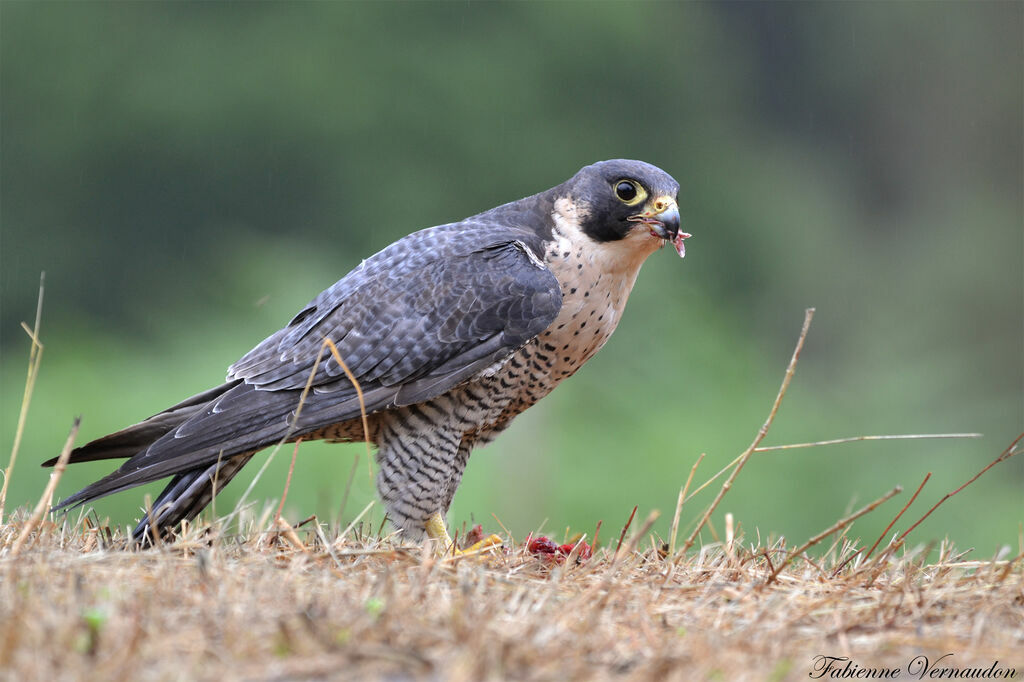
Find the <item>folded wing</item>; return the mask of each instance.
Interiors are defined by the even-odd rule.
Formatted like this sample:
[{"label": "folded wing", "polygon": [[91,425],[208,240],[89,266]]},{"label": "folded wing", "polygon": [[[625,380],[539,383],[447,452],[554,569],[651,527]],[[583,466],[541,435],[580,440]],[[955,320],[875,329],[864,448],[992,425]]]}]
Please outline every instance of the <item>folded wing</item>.
[{"label": "folded wing", "polygon": [[[333,341],[362,389],[368,413],[431,399],[508,357],[550,325],[560,309],[561,295],[557,280],[540,262],[516,230],[461,223],[414,233],[374,256],[312,301],[284,328],[269,337],[229,368],[228,381],[205,406],[188,400],[187,418],[168,428],[186,414],[180,410],[169,418],[158,415],[148,420],[156,440],[135,454],[116,471],[61,502],[63,508],[161,478],[209,467],[224,459],[358,417],[361,412],[355,388],[331,354],[322,348],[325,337]],[[138,444],[122,437],[117,454],[104,454],[97,441],[82,448],[91,459],[126,455],[125,445]],[[312,376],[312,385],[297,420],[294,416],[303,389]]]}]

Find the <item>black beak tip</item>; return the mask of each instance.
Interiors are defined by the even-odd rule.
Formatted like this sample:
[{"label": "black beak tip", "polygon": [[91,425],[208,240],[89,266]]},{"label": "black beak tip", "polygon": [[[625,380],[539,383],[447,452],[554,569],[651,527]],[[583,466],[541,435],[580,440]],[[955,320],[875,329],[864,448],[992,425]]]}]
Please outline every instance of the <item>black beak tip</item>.
[{"label": "black beak tip", "polygon": [[680,220],[677,214],[676,216],[666,216],[667,219],[663,219],[661,220],[664,230],[667,234],[666,238],[670,241],[675,240],[680,230]]}]

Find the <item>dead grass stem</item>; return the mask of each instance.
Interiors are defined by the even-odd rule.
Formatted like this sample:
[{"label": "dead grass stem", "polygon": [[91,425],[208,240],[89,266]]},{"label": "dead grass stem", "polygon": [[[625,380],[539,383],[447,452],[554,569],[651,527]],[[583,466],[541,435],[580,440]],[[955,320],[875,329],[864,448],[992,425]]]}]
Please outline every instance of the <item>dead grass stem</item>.
[{"label": "dead grass stem", "polygon": [[25,323],[21,323],[22,327],[30,337],[31,343],[27,374],[15,435],[7,468],[3,472],[3,482],[0,488],[0,523],[3,522],[7,496],[10,482],[24,432],[25,425],[42,357],[44,347],[40,340],[40,329],[43,304],[45,279],[45,272],[41,272],[40,278],[34,327],[30,330]]},{"label": "dead grass stem", "polygon": [[16,556],[20,551],[29,535],[36,530],[46,511],[50,508],[56,487],[66,468],[81,421],[80,417],[76,417],[64,446],[53,470],[50,475],[47,485],[37,504],[11,548],[11,555]]},{"label": "dead grass stem", "polygon": [[795,348],[787,368],[781,385],[768,416],[750,446],[739,456],[731,473],[685,543],[682,549],[684,553],[693,545],[702,528],[707,524],[712,514],[732,485],[739,473],[754,451],[767,434],[773,422],[793,376],[815,311],[812,307],[805,311],[804,322]]}]

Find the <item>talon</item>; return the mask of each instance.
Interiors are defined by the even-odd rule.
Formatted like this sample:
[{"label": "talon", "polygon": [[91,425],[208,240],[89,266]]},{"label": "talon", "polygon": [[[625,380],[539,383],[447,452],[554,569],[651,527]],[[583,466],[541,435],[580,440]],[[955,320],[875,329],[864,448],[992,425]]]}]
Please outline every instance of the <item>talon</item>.
[{"label": "talon", "polygon": [[455,556],[464,556],[478,554],[492,548],[502,547],[503,541],[499,535],[492,534],[487,537],[462,550],[455,549]]},{"label": "talon", "polygon": [[439,512],[432,515],[425,524],[425,530],[428,537],[438,541],[440,555],[452,555],[452,557],[460,557],[479,554],[489,549],[502,546],[503,542],[499,536],[493,534],[463,550],[454,547],[454,543],[447,531],[443,515]]}]

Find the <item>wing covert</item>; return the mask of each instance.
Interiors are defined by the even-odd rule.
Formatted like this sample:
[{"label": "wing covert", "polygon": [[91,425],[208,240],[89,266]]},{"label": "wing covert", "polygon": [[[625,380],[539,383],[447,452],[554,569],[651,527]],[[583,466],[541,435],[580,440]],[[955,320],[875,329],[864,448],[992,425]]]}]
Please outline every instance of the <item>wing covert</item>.
[{"label": "wing covert", "polygon": [[[512,353],[550,325],[562,305],[559,284],[524,242],[507,232],[475,246],[466,242],[473,234],[461,230],[448,235],[461,249],[446,243],[434,249],[434,258],[423,257],[431,243],[402,244],[414,236],[401,240],[362,265],[311,302],[286,327],[262,342],[229,370],[229,379],[241,379],[263,391],[298,390],[306,385],[324,337],[330,338],[365,392],[392,386],[370,410],[384,408],[405,385],[405,395],[424,400],[439,394]],[[356,392],[341,368],[326,350],[316,370],[313,385],[317,394],[334,393],[333,400],[343,400]]]}]

